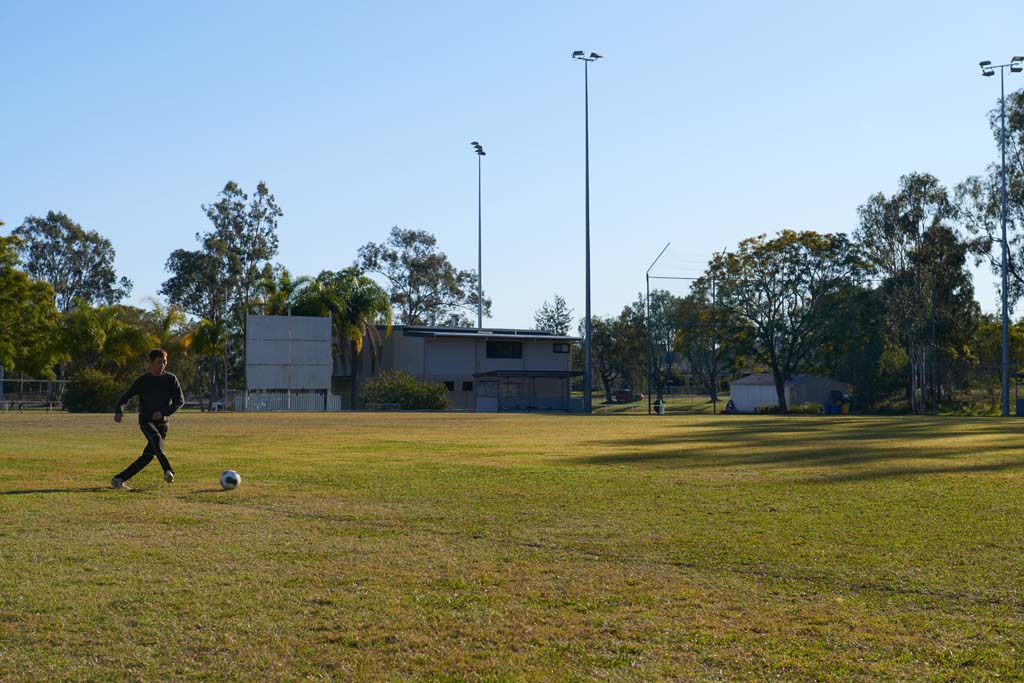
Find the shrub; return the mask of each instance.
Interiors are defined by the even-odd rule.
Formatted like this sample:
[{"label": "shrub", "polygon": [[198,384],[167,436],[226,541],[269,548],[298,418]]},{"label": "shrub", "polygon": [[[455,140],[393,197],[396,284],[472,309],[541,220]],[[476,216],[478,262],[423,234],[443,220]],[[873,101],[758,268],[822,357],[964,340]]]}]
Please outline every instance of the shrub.
[{"label": "shrub", "polygon": [[823,413],[823,407],[820,403],[807,402],[789,407],[789,414],[796,414],[815,415]]},{"label": "shrub", "polygon": [[403,410],[432,409],[436,410],[449,408],[446,388],[442,385],[421,382],[408,372],[383,370],[378,377],[363,382],[360,392],[360,403],[364,408],[367,403],[388,403],[399,404]]},{"label": "shrub", "polygon": [[96,369],[87,368],[78,371],[70,377],[63,396],[63,407],[70,412],[113,412],[117,400],[121,392],[121,387],[117,380],[109,373]]},{"label": "shrub", "polygon": [[766,404],[755,407],[754,412],[756,414],[762,414],[766,415],[773,414],[779,414],[780,410],[779,405]]}]

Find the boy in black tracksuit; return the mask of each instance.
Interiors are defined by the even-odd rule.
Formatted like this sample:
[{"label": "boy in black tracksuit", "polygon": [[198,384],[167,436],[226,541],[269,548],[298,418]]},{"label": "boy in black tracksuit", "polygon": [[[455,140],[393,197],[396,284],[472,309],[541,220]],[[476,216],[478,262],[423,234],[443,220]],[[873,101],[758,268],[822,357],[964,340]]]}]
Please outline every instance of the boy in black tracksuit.
[{"label": "boy in black tracksuit", "polygon": [[167,353],[161,349],[155,349],[148,354],[151,362],[150,371],[137,379],[125,393],[118,399],[114,418],[117,423],[121,421],[124,406],[131,397],[139,395],[139,425],[147,440],[147,444],[140,457],[122,472],[113,478],[111,484],[113,488],[121,489],[128,488],[124,483],[149,463],[155,454],[163,468],[165,481],[173,483],[174,473],[163,449],[163,441],[167,434],[169,416],[184,404],[183,392],[176,376],[165,371],[167,363]]}]

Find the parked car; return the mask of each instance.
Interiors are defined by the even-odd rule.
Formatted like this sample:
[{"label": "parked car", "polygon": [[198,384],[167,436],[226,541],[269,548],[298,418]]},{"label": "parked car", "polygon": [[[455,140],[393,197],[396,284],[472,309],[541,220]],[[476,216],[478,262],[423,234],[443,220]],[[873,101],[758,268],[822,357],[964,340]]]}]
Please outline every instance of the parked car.
[{"label": "parked car", "polygon": [[629,402],[641,401],[645,398],[643,393],[635,392],[630,389],[619,389],[613,396],[613,400],[620,403]]}]

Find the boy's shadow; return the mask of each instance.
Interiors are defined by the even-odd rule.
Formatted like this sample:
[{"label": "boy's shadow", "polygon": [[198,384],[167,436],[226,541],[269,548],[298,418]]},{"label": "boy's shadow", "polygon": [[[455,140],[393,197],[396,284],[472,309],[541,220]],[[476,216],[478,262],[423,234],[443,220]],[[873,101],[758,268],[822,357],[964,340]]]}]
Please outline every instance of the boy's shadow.
[{"label": "boy's shadow", "polygon": [[0,491],[0,495],[17,495],[36,494],[59,493],[87,493],[114,490],[109,487],[84,487],[82,488],[68,488],[46,489],[28,489],[18,490]]}]

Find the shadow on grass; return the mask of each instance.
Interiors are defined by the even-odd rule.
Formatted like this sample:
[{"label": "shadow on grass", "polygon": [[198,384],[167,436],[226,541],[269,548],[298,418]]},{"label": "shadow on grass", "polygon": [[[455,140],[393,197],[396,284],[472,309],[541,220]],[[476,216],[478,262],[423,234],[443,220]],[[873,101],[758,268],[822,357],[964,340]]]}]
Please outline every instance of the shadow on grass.
[{"label": "shadow on grass", "polygon": [[86,493],[108,491],[112,491],[116,490],[109,487],[93,487],[71,488],[43,489],[28,489],[18,490],[0,491],[0,495],[25,495],[32,494],[69,493]]},{"label": "shadow on grass", "polygon": [[[925,474],[992,472],[1024,468],[1024,437],[1012,424],[987,420],[909,419],[830,419],[784,417],[691,425],[643,437],[594,441],[590,445],[596,450],[615,448],[614,452],[575,457],[573,462],[596,465],[650,465],[659,467],[712,468],[755,466],[809,468],[836,468],[836,473],[810,477],[811,481],[830,482]],[[949,465],[908,467],[906,461],[949,459]],[[1001,457],[1000,461],[992,463],[991,456]],[[846,469],[862,465],[868,469]],[[893,461],[903,461],[904,465],[896,466]]]}]

